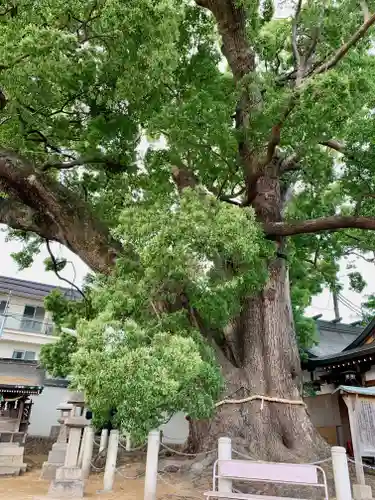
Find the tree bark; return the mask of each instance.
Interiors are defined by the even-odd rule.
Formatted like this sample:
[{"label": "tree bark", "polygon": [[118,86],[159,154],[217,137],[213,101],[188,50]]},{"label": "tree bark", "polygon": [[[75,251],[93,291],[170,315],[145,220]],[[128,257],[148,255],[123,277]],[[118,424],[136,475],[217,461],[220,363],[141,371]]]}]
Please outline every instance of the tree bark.
[{"label": "tree bark", "polygon": [[119,243],[111,238],[108,228],[97,219],[88,206],[79,196],[60,183],[45,174],[41,174],[39,170],[25,159],[9,151],[0,151],[0,188],[5,195],[0,200],[0,223],[4,223],[16,229],[35,232],[44,238],[62,243],[79,256],[91,269],[108,275],[112,271],[116,256],[124,250]]},{"label": "tree bark", "polygon": [[[286,399],[300,402],[302,385],[300,361],[294,328],[289,291],[288,272],[284,259],[277,259],[270,267],[270,274],[266,286],[256,297],[244,299],[242,310],[235,323],[234,330],[234,349],[237,367],[225,359],[220,360],[226,383],[224,399],[239,399],[257,395]],[[190,421],[189,451],[196,452],[216,449],[218,437],[225,436],[232,438],[232,447],[236,450],[255,458],[270,461],[287,461],[306,462],[317,457],[328,454],[328,447],[310,421],[305,406],[256,400],[240,404],[224,404],[218,407],[212,421]]]}]

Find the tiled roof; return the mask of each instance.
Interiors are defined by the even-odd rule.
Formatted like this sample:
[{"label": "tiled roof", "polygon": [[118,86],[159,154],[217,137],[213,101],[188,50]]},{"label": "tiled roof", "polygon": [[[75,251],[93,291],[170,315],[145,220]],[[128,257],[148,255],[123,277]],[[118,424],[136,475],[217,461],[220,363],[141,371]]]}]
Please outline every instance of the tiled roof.
[{"label": "tiled roof", "polygon": [[319,344],[309,349],[309,352],[315,356],[322,357],[343,351],[348,346],[356,340],[361,334],[364,328],[360,326],[353,326],[348,324],[334,323],[326,321],[318,320],[317,323]]},{"label": "tiled roof", "polygon": [[0,386],[10,385],[11,386],[25,386],[36,385],[36,381],[27,378],[16,376],[4,376],[0,375]]},{"label": "tiled roof", "polygon": [[4,276],[0,276],[0,292],[8,294],[10,291],[14,295],[38,299],[42,299],[48,295],[52,290],[57,289],[61,290],[65,297],[75,301],[80,298],[79,293],[75,290],[57,286],[48,285],[31,281],[24,280]]},{"label": "tiled roof", "polygon": [[28,391],[28,394],[31,391],[36,394],[40,393],[43,387],[41,381],[42,374],[38,368],[38,363],[34,361],[15,360],[6,358],[0,358],[0,393],[7,392],[12,392],[13,388],[21,388]]},{"label": "tiled roof", "polygon": [[337,388],[335,392],[340,391],[351,394],[355,394],[367,396],[374,396],[375,398],[375,387],[362,387],[346,386],[342,385]]}]

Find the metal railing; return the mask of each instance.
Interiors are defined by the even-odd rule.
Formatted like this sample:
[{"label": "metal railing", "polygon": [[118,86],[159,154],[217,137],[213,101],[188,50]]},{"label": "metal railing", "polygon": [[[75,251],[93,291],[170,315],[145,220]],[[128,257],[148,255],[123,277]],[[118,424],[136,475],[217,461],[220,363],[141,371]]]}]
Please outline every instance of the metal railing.
[{"label": "metal railing", "polygon": [[5,315],[0,315],[0,325],[4,321],[3,329],[8,329],[20,331],[30,333],[36,333],[48,335],[52,335],[53,333],[54,327],[53,323],[47,321],[43,321],[11,313]]}]

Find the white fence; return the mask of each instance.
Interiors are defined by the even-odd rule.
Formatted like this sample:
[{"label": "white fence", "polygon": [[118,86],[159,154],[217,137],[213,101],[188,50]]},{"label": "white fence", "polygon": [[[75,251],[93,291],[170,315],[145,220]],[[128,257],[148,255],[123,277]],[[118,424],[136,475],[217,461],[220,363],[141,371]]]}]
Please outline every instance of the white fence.
[{"label": "white fence", "polygon": [[[161,446],[174,453],[186,456],[197,456],[175,451],[162,443],[159,429],[149,432],[147,447],[147,456],[144,486],[144,500],[156,500],[156,495],[158,476],[158,465]],[[352,500],[352,495],[348,464],[348,460],[345,449],[341,447],[332,447],[331,456],[309,465],[320,465],[325,462],[332,462],[335,488],[337,500]],[[124,445],[119,440],[119,432],[113,429],[109,436],[103,484],[103,491],[107,492],[112,491],[116,472],[120,472],[116,467],[119,444],[127,451],[131,451],[129,438]],[[232,456],[252,462],[256,460],[232,448],[231,438],[221,437],[218,442],[217,450],[212,450],[203,454],[217,453],[218,460],[233,460]],[[82,466],[86,478],[90,469],[94,441],[93,432],[87,432],[85,439]],[[232,480],[225,478],[219,478],[218,485],[218,491],[222,493],[232,491]],[[108,431],[103,431],[99,445],[100,452],[105,451]],[[358,489],[358,485],[354,485],[354,499],[361,498]]]}]

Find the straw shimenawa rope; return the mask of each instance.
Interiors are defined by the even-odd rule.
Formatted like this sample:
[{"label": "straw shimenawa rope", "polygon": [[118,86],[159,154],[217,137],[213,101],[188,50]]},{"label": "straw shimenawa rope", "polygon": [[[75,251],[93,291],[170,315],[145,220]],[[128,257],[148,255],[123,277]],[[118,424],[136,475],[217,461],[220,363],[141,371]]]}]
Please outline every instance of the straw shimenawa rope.
[{"label": "straw shimenawa rope", "polygon": [[266,396],[258,395],[254,395],[246,398],[240,399],[225,399],[215,404],[215,408],[221,406],[225,404],[241,404],[252,401],[257,400],[261,400],[263,405],[264,401],[271,402],[294,405],[300,405],[305,407],[307,406],[305,402],[301,400],[296,400],[286,399],[275,397]]}]

